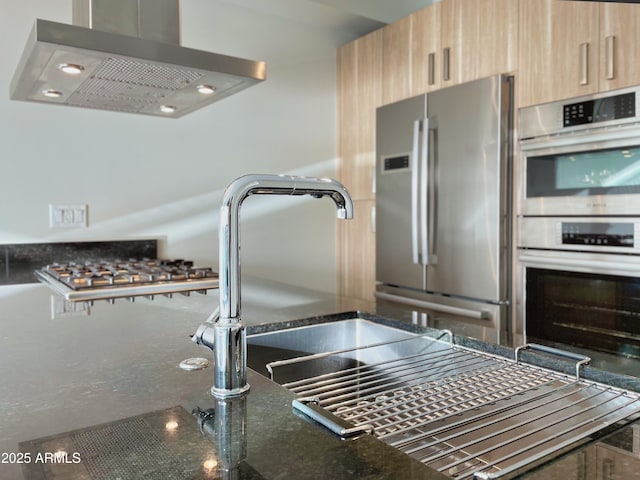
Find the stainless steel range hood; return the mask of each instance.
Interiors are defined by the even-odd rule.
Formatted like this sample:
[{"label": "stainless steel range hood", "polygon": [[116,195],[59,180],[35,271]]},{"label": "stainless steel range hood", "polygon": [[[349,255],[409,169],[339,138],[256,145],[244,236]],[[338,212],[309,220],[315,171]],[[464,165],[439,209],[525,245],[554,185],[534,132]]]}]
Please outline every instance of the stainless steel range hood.
[{"label": "stainless steel range hood", "polygon": [[73,25],[37,19],[29,37],[23,54],[10,86],[10,99],[177,118],[244,89],[267,78],[265,63],[187,48],[180,46],[180,0],[73,0]]}]

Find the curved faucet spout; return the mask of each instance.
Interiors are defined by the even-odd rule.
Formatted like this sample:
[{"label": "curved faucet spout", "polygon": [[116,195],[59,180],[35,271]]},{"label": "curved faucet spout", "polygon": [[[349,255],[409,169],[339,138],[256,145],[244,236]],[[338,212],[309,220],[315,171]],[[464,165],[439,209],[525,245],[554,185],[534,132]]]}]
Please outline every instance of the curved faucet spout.
[{"label": "curved faucet spout", "polygon": [[251,195],[308,195],[319,198],[329,197],[336,203],[338,219],[352,219],[354,214],[352,199],[343,185],[333,179],[283,175],[258,175],[254,174],[240,177],[228,185],[224,193],[220,214],[219,241],[219,292],[220,300],[219,317],[215,323],[202,324],[194,336],[194,341],[213,349],[215,357],[213,394],[218,397],[227,397],[241,395],[249,389],[246,379],[246,333],[240,318],[241,307],[240,292],[240,246],[239,211],[244,200]]},{"label": "curved faucet spout", "polygon": [[353,204],[351,198],[346,189],[340,182],[330,178],[321,178],[287,175],[250,174],[238,178],[228,185],[224,193],[222,204],[222,208],[228,207],[237,210],[242,202],[249,196],[258,194],[267,195],[308,195],[318,198],[329,196],[334,200],[338,209],[338,218],[345,219],[353,219]]},{"label": "curved faucet spout", "polygon": [[219,260],[220,320],[232,320],[240,317],[240,271],[239,248],[239,213],[242,202],[251,195],[308,195],[318,198],[329,197],[336,203],[338,219],[353,219],[353,202],[345,187],[335,179],[285,175],[265,175],[253,174],[240,177],[228,185],[224,193],[221,210],[219,236]]}]

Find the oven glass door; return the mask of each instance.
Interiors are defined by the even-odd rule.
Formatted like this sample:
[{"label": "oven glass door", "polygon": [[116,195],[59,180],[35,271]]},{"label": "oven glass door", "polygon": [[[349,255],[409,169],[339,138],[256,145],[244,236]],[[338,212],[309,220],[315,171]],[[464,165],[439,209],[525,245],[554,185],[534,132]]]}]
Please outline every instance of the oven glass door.
[{"label": "oven glass door", "polygon": [[558,153],[528,156],[527,161],[526,184],[526,198],[547,197],[634,194],[640,193],[640,146],[630,146],[577,152],[573,151]]},{"label": "oven glass door", "polygon": [[526,271],[526,329],[527,341],[543,341],[543,343],[559,343],[608,352],[618,355],[640,358],[640,278],[634,277],[553,270],[528,267]]},{"label": "oven glass door", "polygon": [[640,215],[640,133],[639,129],[636,137],[597,141],[582,137],[583,142],[556,143],[542,142],[535,145],[528,145],[521,151],[524,163],[520,177],[522,215]]}]

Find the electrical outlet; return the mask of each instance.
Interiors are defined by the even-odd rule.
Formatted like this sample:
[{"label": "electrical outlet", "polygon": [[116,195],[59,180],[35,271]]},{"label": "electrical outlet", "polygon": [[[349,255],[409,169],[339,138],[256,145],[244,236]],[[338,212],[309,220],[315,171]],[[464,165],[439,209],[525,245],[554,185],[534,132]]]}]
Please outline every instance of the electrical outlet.
[{"label": "electrical outlet", "polygon": [[88,206],[81,204],[50,204],[49,211],[50,228],[80,228],[88,226]]}]

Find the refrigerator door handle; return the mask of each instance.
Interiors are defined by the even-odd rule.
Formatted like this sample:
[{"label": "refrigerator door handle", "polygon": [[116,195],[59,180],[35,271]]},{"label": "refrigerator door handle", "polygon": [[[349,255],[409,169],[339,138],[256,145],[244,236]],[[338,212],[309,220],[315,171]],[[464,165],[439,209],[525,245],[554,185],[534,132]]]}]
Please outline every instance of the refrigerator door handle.
[{"label": "refrigerator door handle", "polygon": [[413,140],[411,160],[411,231],[412,261],[415,264],[421,264],[421,257],[419,237],[419,202],[420,186],[419,182],[420,178],[420,166],[418,160],[420,153],[420,139],[422,127],[422,120],[416,120],[414,123]]},{"label": "refrigerator door handle", "polygon": [[428,266],[430,262],[429,231],[429,198],[430,191],[429,182],[430,178],[429,161],[429,137],[430,133],[429,124],[429,119],[428,117],[423,120],[422,141],[422,147],[420,153],[420,242],[422,257],[422,264]]},{"label": "refrigerator door handle", "polygon": [[425,163],[429,172],[424,181],[426,198],[425,207],[426,211],[425,216],[426,234],[427,238],[425,250],[425,255],[428,259],[427,263],[433,265],[438,264],[437,244],[436,244],[438,224],[438,188],[437,184],[438,168],[438,123],[437,119],[433,118],[429,121],[430,128],[426,129],[426,135],[429,139],[427,142],[427,150]]},{"label": "refrigerator door handle", "polygon": [[391,294],[384,292],[375,292],[375,297],[386,300],[411,306],[432,310],[443,313],[446,313],[463,317],[483,320],[487,320],[491,319],[491,315],[489,311],[485,310],[476,310],[458,307],[447,305]]}]

